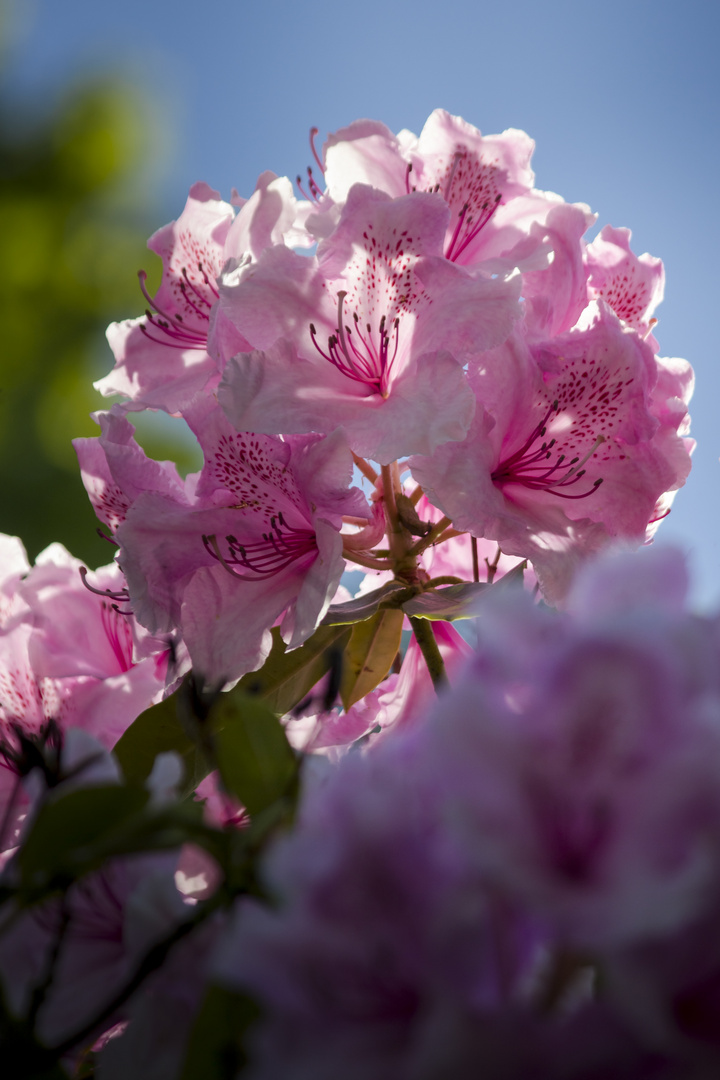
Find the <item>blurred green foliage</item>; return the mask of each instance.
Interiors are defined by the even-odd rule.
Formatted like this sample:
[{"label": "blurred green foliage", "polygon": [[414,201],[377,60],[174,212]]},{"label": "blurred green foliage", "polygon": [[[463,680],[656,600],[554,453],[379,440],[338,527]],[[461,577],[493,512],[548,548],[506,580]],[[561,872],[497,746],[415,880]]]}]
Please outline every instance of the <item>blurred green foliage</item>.
[{"label": "blurred green foliage", "polygon": [[[100,433],[88,413],[110,405],[92,388],[92,381],[109,371],[114,361],[103,336],[107,322],[141,314],[145,306],[138,288],[137,269],[149,270],[151,290],[159,283],[160,261],[145,248],[147,237],[160,223],[146,187],[136,179],[145,174],[154,143],[142,99],[134,88],[115,77],[78,84],[58,100],[49,101],[45,115],[25,114],[0,102],[0,446],[0,531],[21,536],[31,557],[55,539],[92,565],[111,561],[112,549],[96,535],[97,523],[82,485],[71,438]],[[171,445],[163,434],[143,440],[152,456],[170,456]]]}]

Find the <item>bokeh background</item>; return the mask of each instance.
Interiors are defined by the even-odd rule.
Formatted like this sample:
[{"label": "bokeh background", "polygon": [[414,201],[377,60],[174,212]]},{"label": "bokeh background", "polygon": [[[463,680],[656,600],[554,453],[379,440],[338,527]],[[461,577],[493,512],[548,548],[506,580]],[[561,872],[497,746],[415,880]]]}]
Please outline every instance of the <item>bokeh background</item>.
[{"label": "bokeh background", "polygon": [[[203,178],[228,198],[233,186],[246,197],[265,168],[294,177],[311,161],[307,130],[316,124],[323,135],[363,115],[418,132],[431,109],[441,105],[491,134],[510,126],[524,128],[538,143],[534,161],[538,186],[590,204],[602,224],[632,227],[634,251],[662,256],[668,279],[657,332],[663,354],[688,357],[697,371],[692,428],[698,443],[692,473],[657,541],[679,543],[691,559],[696,604],[706,607],[720,600],[720,375],[716,327],[720,230],[717,202],[720,117],[719,6],[703,0],[552,0],[506,4],[484,0],[365,0],[363,4],[240,0],[127,0],[113,5],[91,0],[0,0],[0,531],[21,534],[31,555],[55,538],[93,564],[109,561],[78,478],[69,438],[97,432],[87,413],[105,404],[89,385],[113,364],[102,333],[108,321],[142,313],[136,269],[158,273],[144,240],[154,229],[180,214],[190,184]],[[193,452],[170,420],[149,417],[140,435],[149,452],[194,466]]]}]

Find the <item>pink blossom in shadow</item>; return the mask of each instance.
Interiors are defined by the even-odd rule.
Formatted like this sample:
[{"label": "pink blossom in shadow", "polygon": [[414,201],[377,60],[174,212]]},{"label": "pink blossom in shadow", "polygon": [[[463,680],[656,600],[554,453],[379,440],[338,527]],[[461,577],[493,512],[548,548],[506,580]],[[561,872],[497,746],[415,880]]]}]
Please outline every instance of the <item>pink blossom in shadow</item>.
[{"label": "pink blossom in shadow", "polygon": [[[84,728],[110,748],[136,716],[162,696],[168,679],[174,680],[180,672],[177,648],[166,638],[154,638],[138,625],[128,608],[124,577],[115,563],[88,575],[88,588],[80,572],[85,567],[57,543],[45,550],[23,577],[12,576],[13,615],[0,632],[0,728],[5,735],[17,724],[27,734],[36,734],[52,718],[63,730],[70,726]],[[10,581],[5,579],[5,596],[10,594]]]},{"label": "pink blossom in shadow", "polygon": [[522,593],[492,597],[478,626],[478,656],[433,711],[425,760],[433,775],[446,777],[445,819],[489,881],[549,919],[559,939],[574,947],[602,949],[673,931],[698,915],[718,878],[716,847],[720,831],[720,734],[716,721],[720,704],[720,683],[717,676],[718,620],[702,620],[683,613],[684,565],[678,552],[643,551],[598,565],[589,578],[580,577],[563,616],[532,605]]},{"label": "pink blossom in shadow", "polygon": [[306,777],[306,794],[295,831],[273,849],[264,869],[267,885],[278,901],[272,906],[242,900],[237,906],[234,922],[215,954],[212,974],[223,985],[251,992],[263,1007],[263,1022],[250,1039],[251,1075],[259,1080],[282,1076],[294,1080],[306,1075],[323,1080],[341,1075],[358,1079],[449,1075],[446,1069],[493,1057],[491,1025],[512,1014],[523,1031],[523,983],[541,944],[536,928],[520,912],[501,904],[465,873],[463,860],[442,829],[431,785],[420,779],[413,740],[392,738],[368,755],[350,754],[330,774]]}]

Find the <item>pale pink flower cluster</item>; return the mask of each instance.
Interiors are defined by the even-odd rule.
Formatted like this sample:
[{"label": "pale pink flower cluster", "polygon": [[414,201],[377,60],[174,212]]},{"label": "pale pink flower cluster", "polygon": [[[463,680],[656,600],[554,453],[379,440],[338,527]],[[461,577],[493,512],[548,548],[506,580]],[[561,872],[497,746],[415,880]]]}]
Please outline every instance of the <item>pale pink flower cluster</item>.
[{"label": "pale pink flower cluster", "polygon": [[[646,540],[690,471],[687,406],[692,387],[691,369],[684,361],[659,359],[652,331],[664,284],[661,261],[630,251],[628,230],[605,228],[591,244],[584,237],[596,218],[587,207],[534,188],[531,139],[518,130],[487,137],[465,122],[438,109],[418,137],[363,120],[329,137],[297,201],[289,181],[264,172],[251,199],[225,202],[205,184],[194,185],[182,215],[149,241],[164,262],[161,286],[149,303],[145,316],[109,328],[116,366],[97,386],[126,400],[99,417],[101,437],[76,441],[83,477],[94,507],[116,541],[134,615],[153,635],[180,631],[197,672],[212,684],[227,682],[260,665],[270,649],[269,629],[277,623],[291,649],[305,642],[326,613],[347,566],[383,572],[409,583],[428,580],[426,544],[390,542],[394,498],[410,486],[425,522],[445,520],[448,534],[478,537],[486,553],[531,560],[545,598],[561,603],[578,562],[616,539],[636,546]],[[204,469],[182,481],[172,464],[150,461],[135,442],[129,416],[142,409],[163,409],[184,419],[204,452]],[[444,574],[471,581],[472,560],[469,542],[457,548]],[[365,477],[384,474],[370,501],[353,483],[353,459]]]}]

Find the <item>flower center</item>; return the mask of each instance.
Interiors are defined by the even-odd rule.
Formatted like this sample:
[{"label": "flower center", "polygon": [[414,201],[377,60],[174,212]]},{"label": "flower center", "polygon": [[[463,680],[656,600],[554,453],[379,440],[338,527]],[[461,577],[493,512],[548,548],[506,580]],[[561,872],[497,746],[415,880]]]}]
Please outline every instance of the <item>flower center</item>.
[{"label": "flower center", "polygon": [[343,310],[346,291],[338,291],[338,324],[335,332],[328,337],[327,352],[318,344],[316,328],[310,323],[311,337],[317,351],[347,377],[371,387],[374,391],[387,397],[392,366],[397,355],[399,340],[399,316],[393,319],[389,330],[385,314],[380,318],[378,330],[374,333],[370,322],[366,323],[363,331],[358,313],[353,311],[354,329],[343,323]]},{"label": "flower center", "polygon": [[[277,574],[305,555],[317,553],[317,544],[314,530],[298,529],[288,525],[281,512],[271,518],[269,532],[262,534],[262,540],[247,543],[241,542],[234,534],[224,537],[227,549],[223,555],[215,535],[201,537],[205,548],[232,576],[247,581],[257,581]],[[239,567],[251,572],[247,575],[233,568]]]},{"label": "flower center", "polygon": [[569,493],[565,489],[579,483],[586,474],[585,464],[605,440],[603,435],[598,436],[589,451],[583,456],[577,455],[569,460],[558,444],[556,438],[547,439],[547,425],[553,415],[558,413],[559,403],[556,399],[548,410],[543,419],[534,429],[521,448],[500,463],[490,476],[494,483],[500,486],[510,483],[520,484],[531,490],[545,491],[560,498],[571,499],[585,498],[594,493],[603,481],[601,477],[595,480],[587,490]]},{"label": "flower center", "polygon": [[[440,193],[449,206],[455,222],[454,229],[446,245],[445,256],[449,261],[456,261],[467,247],[477,236],[492,217],[503,199],[497,183],[504,174],[496,165],[482,162],[464,146],[458,146],[435,184],[426,189],[432,193]],[[408,193],[416,188],[410,188],[411,164],[406,170],[406,186]]]},{"label": "flower center", "polygon": [[207,326],[210,312],[219,294],[204,267],[202,261],[198,260],[195,268],[199,279],[189,273],[187,267],[183,267],[174,284],[180,295],[182,303],[191,320],[199,320],[199,324],[194,326],[179,313],[172,314],[160,307],[155,299],[151,298],[146,287],[146,271],[138,271],[141,291],[149,306],[145,313],[148,322],[139,329],[150,340],[158,344],[184,350],[191,349],[205,350],[207,346]]}]

